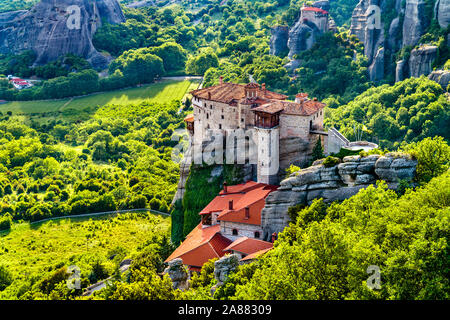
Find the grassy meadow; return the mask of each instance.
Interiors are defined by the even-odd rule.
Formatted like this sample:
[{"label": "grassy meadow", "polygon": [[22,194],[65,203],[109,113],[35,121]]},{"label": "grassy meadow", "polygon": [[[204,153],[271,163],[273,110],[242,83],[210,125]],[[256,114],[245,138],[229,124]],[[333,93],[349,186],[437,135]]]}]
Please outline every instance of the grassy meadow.
[{"label": "grassy meadow", "polygon": [[15,101],[9,102],[0,106],[0,111],[4,114],[10,111],[14,115],[23,115],[38,122],[44,122],[50,120],[64,120],[69,121],[84,120],[100,106],[109,105],[124,105],[139,104],[143,102],[149,102],[168,103],[174,100],[182,100],[185,95],[190,91],[195,89],[199,83],[195,81],[181,81],[167,80],[156,83],[135,88],[130,88],[108,92],[98,93],[86,96],[60,100],[38,101]]},{"label": "grassy meadow", "polygon": [[28,223],[15,224],[10,232],[0,232],[0,265],[7,266],[9,270],[14,270],[14,279],[29,279],[52,270],[56,269],[62,265],[76,265],[80,267],[82,276],[86,276],[89,271],[93,261],[101,261],[108,271],[112,273],[116,264],[125,258],[132,257],[138,248],[148,243],[154,235],[169,235],[170,225],[170,218],[149,213],[128,213],[116,216],[105,216],[93,218],[70,218],[46,222],[32,225]]}]

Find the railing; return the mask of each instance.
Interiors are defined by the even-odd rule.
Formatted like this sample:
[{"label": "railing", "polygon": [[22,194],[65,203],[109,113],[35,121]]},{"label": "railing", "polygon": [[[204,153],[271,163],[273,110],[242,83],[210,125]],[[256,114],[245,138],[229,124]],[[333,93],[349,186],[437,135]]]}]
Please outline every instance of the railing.
[{"label": "railing", "polygon": [[333,127],[329,129],[329,133],[333,133],[337,138],[343,142],[346,146],[350,144],[350,141],[337,130],[337,129]]}]

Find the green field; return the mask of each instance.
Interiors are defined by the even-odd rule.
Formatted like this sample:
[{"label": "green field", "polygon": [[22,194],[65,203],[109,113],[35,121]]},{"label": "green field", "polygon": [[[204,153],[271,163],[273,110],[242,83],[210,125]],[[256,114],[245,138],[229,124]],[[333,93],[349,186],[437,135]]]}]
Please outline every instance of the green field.
[{"label": "green field", "polygon": [[29,114],[63,112],[71,109],[80,111],[85,109],[94,108],[109,104],[121,105],[136,104],[146,101],[164,103],[183,98],[187,92],[194,89],[198,86],[198,82],[184,81],[174,81],[170,80],[135,88],[126,89],[108,92],[94,94],[87,96],[69,99],[49,101],[15,101],[0,105],[0,112],[5,113],[10,111],[14,114]]},{"label": "green field", "polygon": [[31,225],[29,223],[15,224],[9,233],[0,233],[0,264],[5,266],[14,273],[14,278],[19,280],[40,275],[63,265],[76,265],[80,267],[82,275],[86,275],[89,271],[89,267],[94,260],[100,260],[111,273],[118,259],[109,259],[110,255],[120,252],[120,260],[131,257],[138,247],[151,240],[153,235],[169,235],[170,225],[170,218],[146,213],[127,213],[115,217],[107,216],[95,218],[74,218],[44,222],[43,224]]}]

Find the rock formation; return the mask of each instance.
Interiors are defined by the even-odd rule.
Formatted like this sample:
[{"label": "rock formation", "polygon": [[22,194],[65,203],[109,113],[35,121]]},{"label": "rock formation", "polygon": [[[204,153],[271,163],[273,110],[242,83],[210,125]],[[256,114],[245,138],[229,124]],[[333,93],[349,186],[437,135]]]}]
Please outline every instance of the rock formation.
[{"label": "rock formation", "polygon": [[437,55],[438,48],[435,46],[422,46],[422,47],[412,50],[411,55],[409,61],[409,75],[412,77],[419,77],[423,75],[429,75],[433,71],[432,66],[432,62],[436,59]]},{"label": "rock formation", "polygon": [[277,26],[271,29],[271,31],[272,37],[271,35],[270,46],[270,54],[272,55],[281,56],[285,56],[285,52],[286,54],[289,50],[287,45],[289,37],[289,28],[286,26]]},{"label": "rock formation", "polygon": [[[360,0],[353,13],[350,31],[364,44],[365,54],[369,61],[369,76],[372,81],[384,79],[384,66],[393,62],[393,58],[398,51],[406,47],[414,47],[418,45],[421,38],[425,33],[431,22],[430,12],[427,8],[426,0],[395,0],[395,8],[391,7],[387,0]],[[436,53],[429,45],[424,49],[417,49],[411,54],[410,61],[397,61],[397,67],[395,71],[396,81],[401,81],[408,77],[416,77],[424,74],[428,75],[432,72],[431,63],[436,57]],[[447,28],[450,18],[450,0],[435,0],[434,15],[442,28]],[[386,16],[392,16],[393,11],[397,15],[388,26],[384,25]],[[379,21],[375,18],[377,15],[382,17]]]},{"label": "rock formation", "polygon": [[221,258],[214,263],[214,276],[217,282],[217,284],[211,288],[212,295],[218,287],[222,286],[224,282],[228,279],[229,274],[236,270],[239,265],[239,257],[235,254],[229,254],[231,255],[226,255]]},{"label": "rock formation", "polygon": [[[336,25],[333,19],[329,17],[328,11],[330,7],[329,1],[325,0],[313,2],[312,7],[310,7],[305,10],[306,7],[303,8],[299,19],[291,28],[284,26],[277,26],[272,28],[271,47],[270,53],[274,55],[281,56],[288,52],[288,56],[291,61],[295,59],[295,56],[303,51],[310,49],[314,44],[318,36],[328,31],[336,31]],[[293,70],[298,63],[292,62],[285,67]]]},{"label": "rock formation", "polygon": [[442,28],[446,29],[450,22],[450,0],[437,0],[435,7],[435,17],[437,18],[439,25],[440,23],[441,28]]},{"label": "rock formation", "polygon": [[429,76],[429,80],[430,79],[440,84],[443,89],[446,90],[450,83],[450,71],[448,70],[435,70],[437,71],[433,71]]},{"label": "rock formation", "polygon": [[401,60],[397,62],[396,67],[395,81],[397,82],[405,80],[407,77],[407,66],[408,62],[404,60]]},{"label": "rock formation", "polygon": [[379,48],[374,57],[372,63],[369,67],[368,69],[369,73],[369,76],[372,81],[379,81],[383,79],[384,77],[384,70],[385,50],[383,47]]},{"label": "rock formation", "polygon": [[103,21],[110,23],[120,23],[126,20],[117,0],[42,0],[30,10],[10,13],[0,16],[0,53],[12,53],[16,54],[28,50],[33,50],[37,56],[35,64],[39,65],[48,63],[68,53],[72,53],[84,57],[96,68],[105,68],[110,60],[99,53],[92,44],[92,38],[96,31],[101,26]]},{"label": "rock formation", "polygon": [[182,259],[178,258],[173,260],[168,263],[169,266],[164,270],[163,274],[168,274],[171,279],[173,284],[173,288],[176,289],[184,290],[188,288],[188,282],[189,276],[185,266],[184,267]]},{"label": "rock formation", "polygon": [[424,34],[430,23],[430,19],[426,15],[425,0],[406,0],[405,14],[403,26],[403,41],[402,43],[403,47],[409,46],[413,46],[417,45],[422,35]]},{"label": "rock formation", "polygon": [[362,189],[374,184],[379,180],[385,180],[392,189],[397,188],[400,180],[410,180],[414,178],[417,162],[406,155],[386,154],[385,156],[375,155],[364,157],[357,156],[345,157],[341,163],[332,167],[326,167],[319,161],[315,162],[313,166],[293,174],[289,178],[282,181],[279,189],[269,195],[266,199],[266,205],[262,212],[262,224],[264,232],[264,239],[268,241],[273,232],[280,232],[289,224],[288,208],[300,204],[309,205],[314,199],[323,198],[326,203],[344,200],[356,194]]}]

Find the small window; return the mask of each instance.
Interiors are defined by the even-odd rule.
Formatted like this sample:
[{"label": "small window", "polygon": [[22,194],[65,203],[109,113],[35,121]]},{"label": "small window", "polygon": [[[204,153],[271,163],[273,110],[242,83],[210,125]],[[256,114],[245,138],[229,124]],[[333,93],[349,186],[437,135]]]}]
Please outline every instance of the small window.
[{"label": "small window", "polygon": [[237,236],[238,234],[238,230],[237,229],[233,229],[232,231],[232,235]]},{"label": "small window", "polygon": [[241,122],[244,122],[244,119],[241,119]]},{"label": "small window", "polygon": [[221,119],[224,119],[224,115],[223,116],[222,114]]},{"label": "small window", "polygon": [[254,237],[257,239],[261,238],[260,237],[260,232],[256,231],[254,234]]},{"label": "small window", "polygon": [[222,124],[219,124],[219,129],[222,129]]}]

